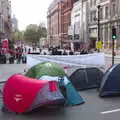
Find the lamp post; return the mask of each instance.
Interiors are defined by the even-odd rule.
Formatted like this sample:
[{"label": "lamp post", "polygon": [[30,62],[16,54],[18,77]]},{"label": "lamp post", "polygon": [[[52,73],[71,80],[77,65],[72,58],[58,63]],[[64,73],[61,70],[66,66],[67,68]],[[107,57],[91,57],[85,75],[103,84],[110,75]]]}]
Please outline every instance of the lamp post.
[{"label": "lamp post", "polygon": [[99,5],[97,6],[98,10],[98,20],[97,18],[98,22],[98,41],[100,41],[100,7],[102,6]]},{"label": "lamp post", "polygon": [[[98,24],[98,41],[100,41],[100,7],[102,6],[99,5],[97,6],[98,10],[98,16],[97,20]],[[98,49],[98,52],[100,52],[100,49]]]},{"label": "lamp post", "polygon": [[114,58],[115,54],[114,50],[115,40],[117,36],[116,35],[116,29],[113,25],[112,30],[112,65],[114,65]]}]

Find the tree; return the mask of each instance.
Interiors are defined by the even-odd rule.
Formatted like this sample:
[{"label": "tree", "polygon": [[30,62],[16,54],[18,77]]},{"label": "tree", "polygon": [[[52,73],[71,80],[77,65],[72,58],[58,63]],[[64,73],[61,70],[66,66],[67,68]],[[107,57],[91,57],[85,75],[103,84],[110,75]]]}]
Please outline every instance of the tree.
[{"label": "tree", "polygon": [[35,42],[39,41],[39,34],[37,33],[38,29],[38,26],[35,24],[30,24],[29,26],[28,24],[26,31],[24,33],[24,40],[28,42]]},{"label": "tree", "polygon": [[15,31],[17,32],[13,32],[12,35],[12,41],[14,42],[20,40],[24,39],[23,38],[23,35],[21,31]]},{"label": "tree", "polygon": [[38,32],[39,32],[41,37],[47,37],[47,30],[44,23],[40,23],[38,27]]},{"label": "tree", "polygon": [[38,26],[35,24],[32,24],[28,25],[25,32],[24,33],[24,40],[28,42],[34,43],[38,43],[41,37],[46,37],[47,36],[47,32],[46,28],[40,25]]},{"label": "tree", "polygon": [[8,40],[9,42],[9,48],[10,50],[14,50],[14,41]]}]

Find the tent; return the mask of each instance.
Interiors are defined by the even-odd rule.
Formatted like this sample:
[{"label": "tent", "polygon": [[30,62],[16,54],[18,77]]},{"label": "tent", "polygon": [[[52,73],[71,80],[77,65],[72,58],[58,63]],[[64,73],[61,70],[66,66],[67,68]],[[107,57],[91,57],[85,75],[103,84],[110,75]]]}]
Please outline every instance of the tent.
[{"label": "tent", "polygon": [[63,96],[66,98],[66,104],[71,106],[80,104],[84,103],[84,101],[80,95],[76,90],[68,78],[66,74],[62,68],[57,64],[52,62],[45,62],[41,63],[35,66],[28,70],[28,73],[27,71],[26,76],[34,78],[40,80],[38,79],[43,80],[49,81],[53,80],[57,82],[57,83],[61,83],[61,78],[63,82],[63,84],[62,85],[58,85],[60,86],[60,89],[63,94],[65,93],[67,95]]},{"label": "tent", "polygon": [[82,97],[80,95],[76,90],[72,84],[67,76],[61,77],[62,78],[56,77],[47,76],[43,76],[39,79],[43,80],[47,80],[48,81],[53,80],[57,82],[58,82],[59,86],[60,89],[65,98],[66,102],[65,103],[66,105],[71,106],[79,105],[84,103],[84,101]]},{"label": "tent", "polygon": [[104,75],[102,71],[100,69],[93,67],[89,67],[91,68],[80,68],[75,71],[70,77],[70,79],[72,83],[75,87],[77,90],[84,90],[90,88],[88,89],[92,88],[96,88],[99,87],[102,79]]},{"label": "tent", "polygon": [[120,95],[120,64],[117,64],[111,67],[111,68],[107,70],[104,77],[103,78],[100,88],[99,92],[101,93],[99,95],[102,97],[109,96],[113,96]]},{"label": "tent", "polygon": [[61,68],[58,64],[51,62],[43,62],[41,63],[36,65],[29,69],[27,73],[26,72],[26,76],[33,78],[40,78],[40,77],[45,75],[54,76],[65,76],[66,74],[63,69],[64,68]]},{"label": "tent", "polygon": [[57,105],[55,104],[60,105],[65,103],[65,99],[55,81],[49,81],[39,80],[39,81],[35,79],[29,78],[19,74],[15,74],[9,78],[5,84],[3,91],[3,100],[5,108],[6,108],[10,111],[17,113],[24,113],[32,110],[39,107],[49,105],[47,104]]}]

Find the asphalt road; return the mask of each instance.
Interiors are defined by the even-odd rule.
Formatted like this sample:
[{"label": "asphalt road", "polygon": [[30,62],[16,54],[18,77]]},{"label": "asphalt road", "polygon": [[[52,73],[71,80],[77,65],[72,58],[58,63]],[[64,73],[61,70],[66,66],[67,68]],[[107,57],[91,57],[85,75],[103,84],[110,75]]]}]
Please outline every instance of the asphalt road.
[{"label": "asphalt road", "polygon": [[[94,90],[81,91],[80,94],[83,98],[85,100],[85,104],[73,107],[57,108],[42,108],[28,114],[15,114],[13,113],[0,111],[0,119],[3,120],[119,120],[120,116],[120,97],[110,98],[100,98],[99,95],[98,91],[96,89],[92,89]],[[20,64],[22,65],[16,64],[12,65],[6,64],[8,65],[0,65],[0,80],[7,80],[9,76],[10,76],[15,73],[23,73],[25,68],[26,68],[26,65]],[[110,64],[111,60],[111,58],[106,58],[106,66]],[[2,106],[2,97],[0,94],[0,106]],[[116,63],[118,63],[120,62],[119,58],[117,61],[116,59]],[[2,84],[0,87],[1,88],[2,88]]]},{"label": "asphalt road", "polygon": [[[89,90],[87,91],[83,91],[80,93],[83,98],[84,98],[85,102],[84,104],[77,106],[73,107],[57,108],[41,108],[33,112],[26,114],[17,114],[9,112],[6,112],[0,111],[0,119],[3,120],[119,120],[120,116],[120,111],[114,112],[115,110],[119,110],[120,102],[120,98],[116,97],[117,98],[111,98],[103,99],[99,98],[98,93],[96,90]],[[110,113],[111,112],[113,113]]]}]

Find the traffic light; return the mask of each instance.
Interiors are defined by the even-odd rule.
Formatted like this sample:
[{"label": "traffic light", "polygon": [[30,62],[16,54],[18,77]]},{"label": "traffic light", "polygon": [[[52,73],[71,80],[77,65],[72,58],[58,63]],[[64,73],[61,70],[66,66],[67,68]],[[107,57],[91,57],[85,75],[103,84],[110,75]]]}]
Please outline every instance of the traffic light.
[{"label": "traffic light", "polygon": [[112,39],[116,39],[117,38],[116,33],[116,28],[114,27],[112,27]]}]

